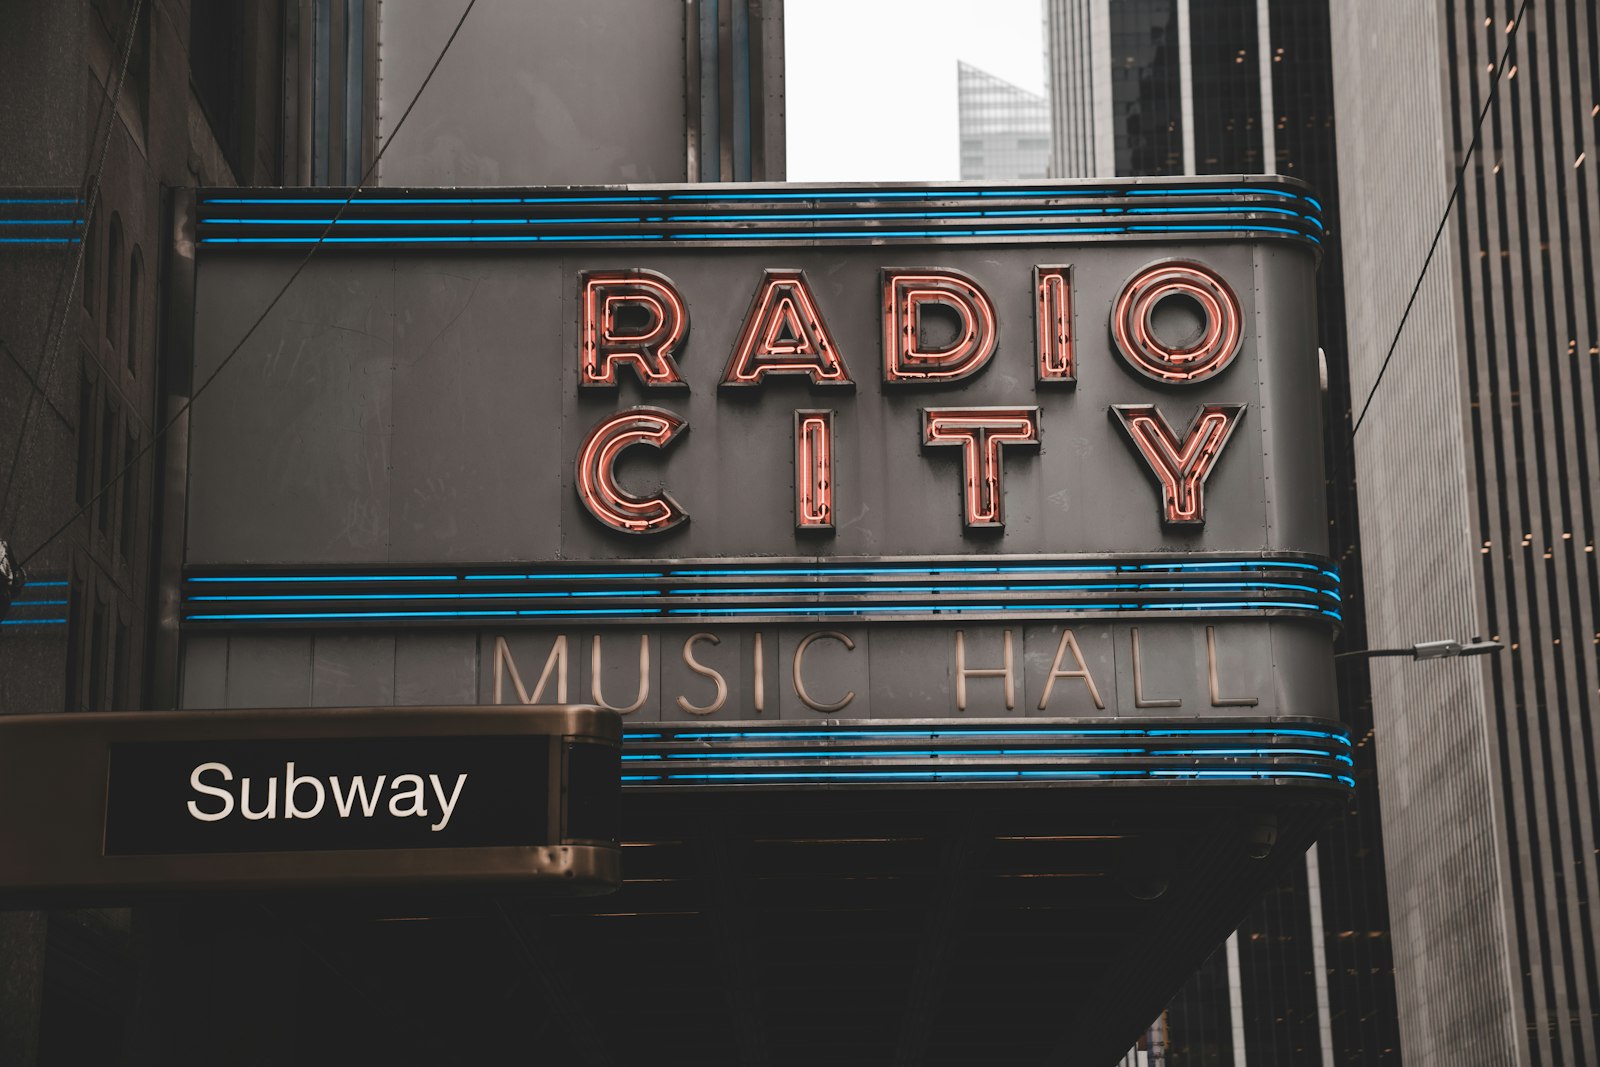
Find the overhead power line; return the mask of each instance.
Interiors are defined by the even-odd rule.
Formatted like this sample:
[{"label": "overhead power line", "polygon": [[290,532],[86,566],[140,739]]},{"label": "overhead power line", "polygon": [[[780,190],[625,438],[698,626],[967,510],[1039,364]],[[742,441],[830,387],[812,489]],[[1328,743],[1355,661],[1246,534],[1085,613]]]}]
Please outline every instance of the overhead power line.
[{"label": "overhead power line", "polygon": [[1414,305],[1452,210],[1459,197],[1465,173],[1479,143],[1484,121],[1493,104],[1522,20],[1530,1],[1523,0],[1512,26],[1507,32],[1507,42],[1494,69],[1495,77],[1483,106],[1478,115],[1471,140],[1456,173],[1453,187],[1435,231],[1433,238],[1383,362],[1352,428],[1352,438],[1359,429],[1397,349],[1404,327]]},{"label": "overhead power line", "polygon": [[295,269],[239,340],[210,373],[136,454],[121,469],[20,561],[23,567],[63,533],[135,467],[138,463],[190,409],[238,354],[279,303],[327,238],[346,210],[372,177],[387,150],[403,127],[462,28],[478,0],[468,0],[454,28],[407,106],[356,186],[344,200]]}]

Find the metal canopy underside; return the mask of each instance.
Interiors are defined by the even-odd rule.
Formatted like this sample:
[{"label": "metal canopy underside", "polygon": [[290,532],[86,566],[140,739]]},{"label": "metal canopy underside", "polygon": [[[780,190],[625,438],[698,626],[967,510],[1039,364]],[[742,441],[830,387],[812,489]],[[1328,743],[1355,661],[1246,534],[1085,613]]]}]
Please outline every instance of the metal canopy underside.
[{"label": "metal canopy underside", "polygon": [[[1327,788],[1252,782],[1204,782],[1163,789],[841,789],[817,791],[632,793],[625,798],[625,884],[614,896],[572,902],[524,899],[391,900],[384,910],[318,899],[165,914],[185,935],[167,939],[203,962],[220,946],[255,945],[269,962],[252,970],[248,951],[232,959],[246,985],[213,995],[200,971],[166,968],[195,985],[161,1002],[230,1000],[231,1008],[191,1036],[217,1054],[242,1043],[264,1022],[297,1062],[640,1064],[1111,1064],[1235,924],[1282,864],[1295,862],[1341,799]],[[1250,859],[1251,837],[1275,819],[1277,841],[1266,860]],[[251,977],[293,967],[300,980],[276,986]]]}]

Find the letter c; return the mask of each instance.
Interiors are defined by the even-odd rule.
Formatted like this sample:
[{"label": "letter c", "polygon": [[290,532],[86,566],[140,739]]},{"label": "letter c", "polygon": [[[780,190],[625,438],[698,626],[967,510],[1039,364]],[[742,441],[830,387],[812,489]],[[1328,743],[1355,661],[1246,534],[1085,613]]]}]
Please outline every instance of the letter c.
[{"label": "letter c", "polygon": [[841,699],[833,703],[824,703],[814,700],[807,691],[802,678],[802,667],[804,654],[813,642],[825,638],[835,640],[844,645],[847,650],[853,650],[856,643],[847,635],[837,631],[818,631],[806,635],[796,647],[792,667],[792,681],[797,696],[807,707],[820,712],[829,713],[841,710],[853,700],[856,694],[853,690],[847,691]]},{"label": "letter c", "polygon": [[633,445],[644,444],[663,449],[689,428],[687,421],[670,411],[656,407],[639,406],[622,411],[603,420],[591,430],[580,449],[576,464],[576,488],[580,501],[593,517],[611,529],[627,534],[649,534],[662,532],[688,520],[688,513],[666,492],[651,497],[639,497],[627,493],[616,481],[615,466],[622,451]]},{"label": "letter c", "polygon": [[232,781],[234,776],[230,768],[225,764],[214,762],[207,762],[196,767],[192,772],[190,778],[190,787],[198,792],[221,798],[224,804],[220,811],[212,813],[203,812],[195,801],[187,801],[187,808],[192,817],[201,821],[214,822],[225,818],[233,811],[234,799],[229,791],[203,784],[200,779],[202,774],[208,771],[220,771],[223,781]]}]

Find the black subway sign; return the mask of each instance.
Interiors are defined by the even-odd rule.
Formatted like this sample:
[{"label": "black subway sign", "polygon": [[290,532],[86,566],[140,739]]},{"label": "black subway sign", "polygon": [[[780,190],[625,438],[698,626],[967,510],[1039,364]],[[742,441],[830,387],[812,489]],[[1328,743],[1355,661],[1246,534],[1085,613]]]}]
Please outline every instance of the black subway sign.
[{"label": "black subway sign", "polygon": [[112,904],[163,891],[476,887],[533,888],[565,895],[604,893],[620,884],[620,717],[591,705],[556,704],[493,708],[469,706],[323,708],[0,716],[0,908]]},{"label": "black subway sign", "polygon": [[549,844],[550,738],[543,736],[474,737],[115,744],[110,753],[106,843],[107,855],[343,849],[426,848]]}]

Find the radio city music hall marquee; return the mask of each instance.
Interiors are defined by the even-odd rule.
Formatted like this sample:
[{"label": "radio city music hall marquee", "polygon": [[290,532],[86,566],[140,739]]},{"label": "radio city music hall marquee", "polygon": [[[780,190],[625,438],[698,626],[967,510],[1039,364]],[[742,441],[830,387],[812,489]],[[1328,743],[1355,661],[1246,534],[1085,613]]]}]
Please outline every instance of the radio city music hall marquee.
[{"label": "radio city music hall marquee", "polygon": [[[227,672],[265,636],[315,691],[336,632],[378,641],[373,675],[449,670],[466,702],[592,701],[642,719],[1332,713],[1328,636],[1338,619],[1337,572],[1325,557],[1314,292],[1316,202],[1293,183],[1271,180],[1222,189],[1193,184],[1025,190],[906,187],[804,191],[538,190],[449,207],[440,195],[351,208],[353,241],[313,263],[317,283],[261,331],[259,374],[195,421],[183,615],[190,675]],[[284,227],[252,216],[315,217],[313,200],[217,195],[200,203],[196,373],[242,307],[280,271]],[[458,244],[409,217],[457,218]],[[207,666],[220,633],[231,635],[228,664]]]}]

